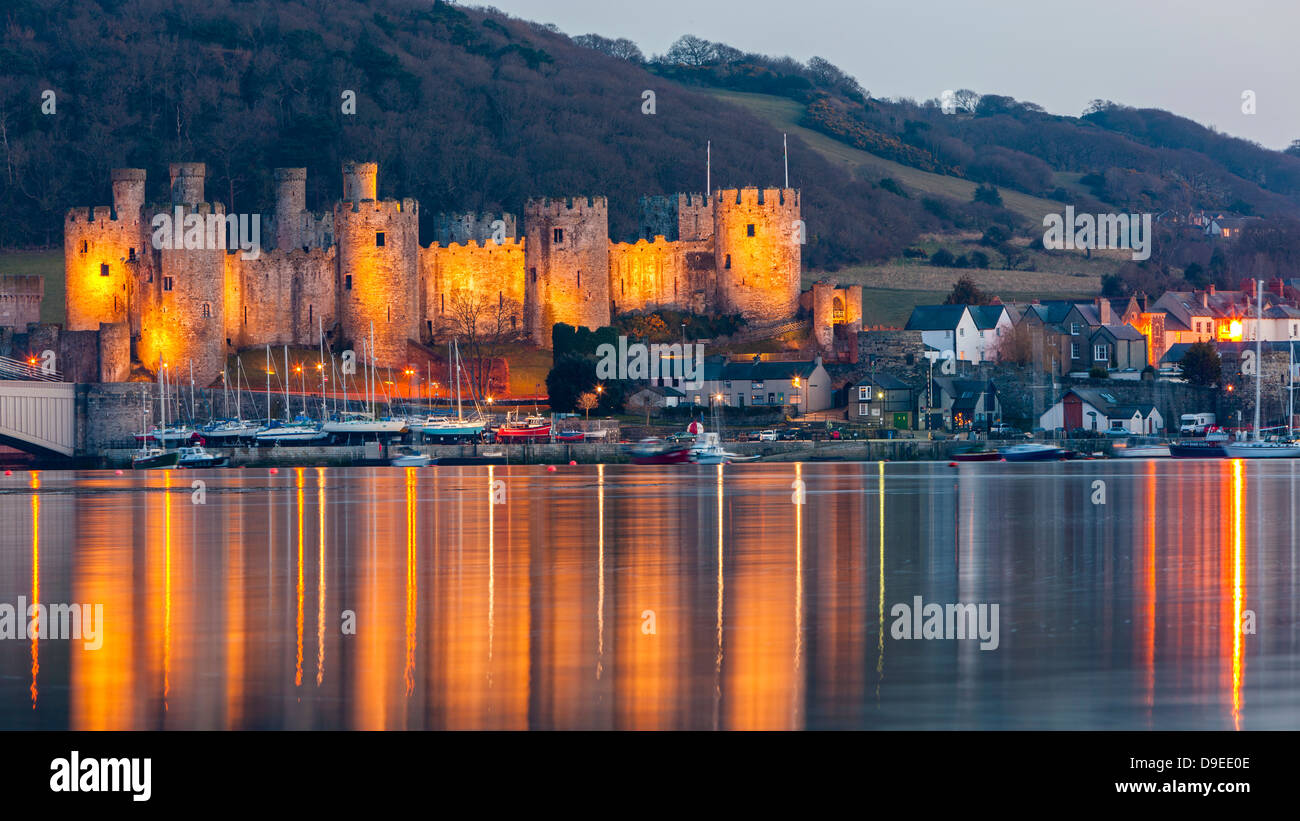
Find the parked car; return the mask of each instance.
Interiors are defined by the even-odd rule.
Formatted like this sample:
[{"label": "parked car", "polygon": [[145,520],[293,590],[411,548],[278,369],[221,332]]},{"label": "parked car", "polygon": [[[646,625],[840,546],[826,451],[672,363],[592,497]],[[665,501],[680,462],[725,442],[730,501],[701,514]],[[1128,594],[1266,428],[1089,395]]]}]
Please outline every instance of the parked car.
[{"label": "parked car", "polygon": [[990,439],[1009,439],[1030,438],[1028,434],[1013,426],[1003,423],[998,423],[989,428],[988,435]]},{"label": "parked car", "polygon": [[1121,427],[1117,428],[1111,428],[1104,432],[1107,437],[1125,437],[1133,435],[1128,429]]},{"label": "parked car", "polygon": [[764,430],[759,432],[758,437],[758,441],[777,441],[778,435],[775,430]]},{"label": "parked car", "polygon": [[784,428],[777,431],[777,440],[784,441],[795,440],[800,438],[801,431],[796,428]]}]

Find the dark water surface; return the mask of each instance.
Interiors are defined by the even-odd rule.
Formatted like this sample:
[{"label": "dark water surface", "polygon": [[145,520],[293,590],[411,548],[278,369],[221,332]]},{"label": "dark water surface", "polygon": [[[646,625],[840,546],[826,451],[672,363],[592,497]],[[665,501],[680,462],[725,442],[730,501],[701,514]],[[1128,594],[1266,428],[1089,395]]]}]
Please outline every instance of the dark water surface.
[{"label": "dark water surface", "polygon": [[[244,470],[131,473],[21,471],[0,479],[0,634],[5,604],[76,602],[103,607],[102,647],[88,650],[83,641],[19,638],[0,639],[0,728],[629,728],[1211,728],[1300,729],[1300,606],[1297,602],[1298,462],[1162,461],[1025,464],[860,463],[703,466],[465,467]],[[893,606],[923,602],[998,604],[998,647],[981,651],[978,640],[905,640],[891,636]],[[195,504],[193,481],[206,481],[206,498]]]}]

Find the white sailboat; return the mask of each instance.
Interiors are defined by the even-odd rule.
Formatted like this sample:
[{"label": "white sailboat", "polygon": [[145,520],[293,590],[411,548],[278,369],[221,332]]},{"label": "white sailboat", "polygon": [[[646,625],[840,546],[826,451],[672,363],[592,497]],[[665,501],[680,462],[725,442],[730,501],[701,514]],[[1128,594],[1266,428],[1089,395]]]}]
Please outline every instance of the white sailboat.
[{"label": "white sailboat", "polygon": [[1261,423],[1261,387],[1262,353],[1261,347],[1262,331],[1262,305],[1264,280],[1257,280],[1255,284],[1257,304],[1255,375],[1255,397],[1254,424],[1250,440],[1242,442],[1229,442],[1222,445],[1228,458],[1300,458],[1300,445],[1287,441],[1266,441],[1261,439],[1259,435]]},{"label": "white sailboat", "polygon": [[460,362],[458,344],[453,343],[456,393],[456,417],[442,416],[428,416],[419,428],[426,436],[477,436],[483,432],[486,422],[477,410],[473,418],[467,419],[463,414],[460,385]]}]

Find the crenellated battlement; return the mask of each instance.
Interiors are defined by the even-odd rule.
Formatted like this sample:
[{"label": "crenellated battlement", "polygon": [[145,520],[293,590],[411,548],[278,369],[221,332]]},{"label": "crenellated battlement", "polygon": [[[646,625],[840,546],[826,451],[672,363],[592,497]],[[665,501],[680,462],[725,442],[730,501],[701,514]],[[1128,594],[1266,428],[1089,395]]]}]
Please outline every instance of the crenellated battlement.
[{"label": "crenellated battlement", "polygon": [[499,243],[490,239],[481,242],[477,240],[471,240],[461,243],[449,243],[445,244],[433,243],[426,247],[425,250],[434,250],[447,253],[476,253],[489,252],[503,253],[521,251],[525,248],[525,238],[521,237],[507,239]]},{"label": "crenellated battlement", "polygon": [[87,224],[105,222],[120,222],[111,206],[81,207],[69,208],[65,216],[65,224]]},{"label": "crenellated battlement", "polygon": [[548,217],[552,218],[593,213],[607,213],[608,206],[606,196],[574,196],[562,198],[537,198],[528,200],[525,205],[525,215],[535,217]]},{"label": "crenellated battlement", "polygon": [[735,205],[751,207],[800,207],[799,191],[795,189],[745,187],[738,189],[720,189],[714,192],[713,204],[723,207]]}]

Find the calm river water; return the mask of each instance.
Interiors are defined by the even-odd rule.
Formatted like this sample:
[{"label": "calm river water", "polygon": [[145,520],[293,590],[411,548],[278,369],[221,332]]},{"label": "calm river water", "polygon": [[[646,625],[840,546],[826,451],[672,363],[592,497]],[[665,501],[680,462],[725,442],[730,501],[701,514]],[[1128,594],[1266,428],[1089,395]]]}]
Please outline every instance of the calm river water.
[{"label": "calm river water", "polygon": [[[1044,464],[840,463],[706,466],[460,467],[243,470],[130,473],[17,471],[0,484],[0,728],[717,729],[879,728],[1300,729],[1300,602],[1297,593],[1300,463],[1162,460]],[[919,595],[923,604],[981,604],[996,640],[897,637]],[[35,602],[43,608],[74,603],[94,637],[31,639],[16,611]],[[61,618],[46,610],[47,636]]]}]

